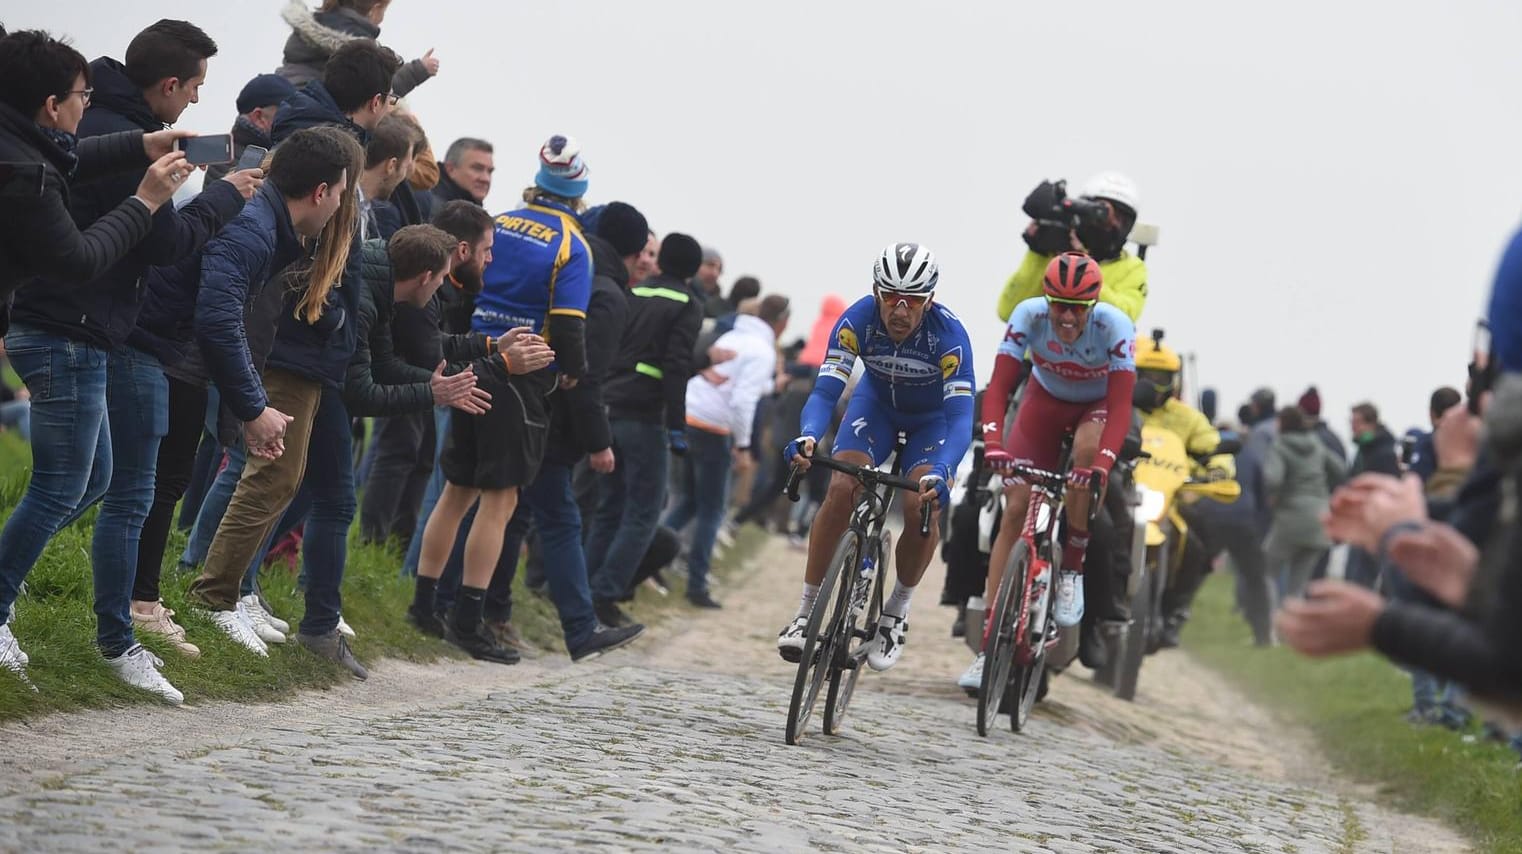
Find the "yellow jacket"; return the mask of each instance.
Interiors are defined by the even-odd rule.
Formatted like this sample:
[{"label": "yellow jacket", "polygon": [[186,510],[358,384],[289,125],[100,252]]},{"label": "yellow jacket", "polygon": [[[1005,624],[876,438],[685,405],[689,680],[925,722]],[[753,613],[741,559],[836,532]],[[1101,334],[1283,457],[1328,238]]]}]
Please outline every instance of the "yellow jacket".
[{"label": "yellow jacket", "polygon": [[[1145,263],[1139,258],[1124,251],[1118,258],[1099,264],[1104,281],[1099,300],[1113,305],[1125,312],[1134,323],[1138,322],[1147,296],[1147,273]],[[1043,293],[1042,278],[1051,258],[1028,250],[1019,268],[1012,274],[999,297],[997,308],[1000,319],[1007,322],[1016,305],[1027,299],[1039,296]]]},{"label": "yellow jacket", "polygon": [[[1191,455],[1207,453],[1215,449],[1221,441],[1219,433],[1202,413],[1176,399],[1170,399],[1164,406],[1142,414],[1144,425],[1160,428],[1176,434],[1184,441],[1186,448]],[[1229,453],[1212,456],[1208,463],[1208,469],[1224,471],[1231,478],[1235,477],[1234,459]]]}]

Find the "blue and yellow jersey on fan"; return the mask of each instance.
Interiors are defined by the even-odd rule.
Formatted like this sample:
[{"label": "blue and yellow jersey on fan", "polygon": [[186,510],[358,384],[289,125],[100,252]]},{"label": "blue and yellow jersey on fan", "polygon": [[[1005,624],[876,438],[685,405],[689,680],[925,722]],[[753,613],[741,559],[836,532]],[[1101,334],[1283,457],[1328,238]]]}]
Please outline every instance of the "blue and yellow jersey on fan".
[{"label": "blue and yellow jersey on fan", "polygon": [[591,253],[572,210],[543,200],[495,218],[493,258],[484,271],[482,292],[475,298],[472,330],[496,337],[515,327],[527,327],[544,336],[548,319],[552,314],[585,318],[591,291],[593,268]]}]

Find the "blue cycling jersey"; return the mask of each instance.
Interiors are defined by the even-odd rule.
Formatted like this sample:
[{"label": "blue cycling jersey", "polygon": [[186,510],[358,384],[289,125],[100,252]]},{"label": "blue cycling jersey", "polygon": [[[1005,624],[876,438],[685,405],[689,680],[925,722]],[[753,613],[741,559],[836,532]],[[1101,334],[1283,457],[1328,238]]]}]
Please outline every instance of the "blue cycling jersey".
[{"label": "blue cycling jersey", "polygon": [[881,320],[876,296],[867,295],[847,309],[832,331],[813,392],[801,415],[801,434],[818,438],[828,430],[836,402],[844,391],[858,357],[866,368],[858,392],[873,398],[894,422],[937,412],[944,413],[946,434],[935,459],[952,472],[971,442],[975,378],[970,342],[961,320],[947,308],[932,302],[917,329],[901,343],[894,343]]},{"label": "blue cycling jersey", "polygon": [[1079,404],[1105,399],[1110,372],[1134,372],[1135,326],[1123,311],[1106,303],[1099,303],[1091,308],[1086,326],[1073,345],[1065,344],[1057,337],[1047,300],[1042,296],[1021,301],[1013,311],[998,352],[1018,360],[1029,354],[1033,365],[1033,377],[1040,386],[1057,399]]},{"label": "blue cycling jersey", "polygon": [[571,211],[546,203],[530,205],[495,218],[493,258],[482,273],[483,287],[475,300],[475,310],[471,320],[472,330],[496,337],[515,327],[528,327],[537,334],[543,334],[549,315],[564,314],[584,318],[590,296],[592,277],[591,252]]}]

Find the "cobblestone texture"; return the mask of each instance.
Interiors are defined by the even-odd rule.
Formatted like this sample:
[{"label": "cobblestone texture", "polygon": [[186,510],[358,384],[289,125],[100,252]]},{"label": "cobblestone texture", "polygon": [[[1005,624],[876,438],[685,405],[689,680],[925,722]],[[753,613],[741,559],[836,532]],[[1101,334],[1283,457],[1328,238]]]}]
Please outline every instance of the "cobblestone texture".
[{"label": "cobblestone texture", "polygon": [[[722,589],[730,608],[669,629],[642,649],[589,666],[537,664],[509,668],[452,664],[433,670],[383,662],[391,677],[279,706],[98,713],[0,731],[12,771],[0,778],[0,850],[98,850],[103,843],[141,850],[681,850],[780,851],[1310,852],[1463,850],[1445,829],[1373,806],[1283,755],[1304,745],[1282,742],[1230,695],[1215,697],[1228,718],[1195,711],[1169,738],[1158,733],[1166,702],[1132,714],[1075,679],[1063,678],[1026,733],[976,736],[973,706],[950,685],[966,652],[945,638],[946,613],[933,607],[933,582],[914,614],[923,618],[900,670],[862,678],[844,737],[813,735],[797,748],[782,743],[790,671],[768,648],[795,595],[795,557],[773,546],[751,580]],[[1202,679],[1181,657],[1154,678]],[[120,739],[102,729],[128,713],[137,717]],[[1189,750],[1191,731],[1214,741],[1206,750]]]}]

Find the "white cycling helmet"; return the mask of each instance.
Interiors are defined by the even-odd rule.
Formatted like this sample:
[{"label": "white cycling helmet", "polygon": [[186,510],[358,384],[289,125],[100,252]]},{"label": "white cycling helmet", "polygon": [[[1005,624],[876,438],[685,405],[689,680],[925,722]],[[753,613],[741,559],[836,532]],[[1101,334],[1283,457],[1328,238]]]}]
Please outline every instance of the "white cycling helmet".
[{"label": "white cycling helmet", "polygon": [[931,294],[935,289],[939,275],[938,266],[933,254],[927,247],[912,243],[896,243],[885,248],[876,262],[873,273],[874,284],[883,291],[912,294]]},{"label": "white cycling helmet", "polygon": [[1119,172],[1109,171],[1099,173],[1091,177],[1084,185],[1081,195],[1088,198],[1106,199],[1126,206],[1134,213],[1139,210],[1140,195],[1135,182],[1127,176]]}]

